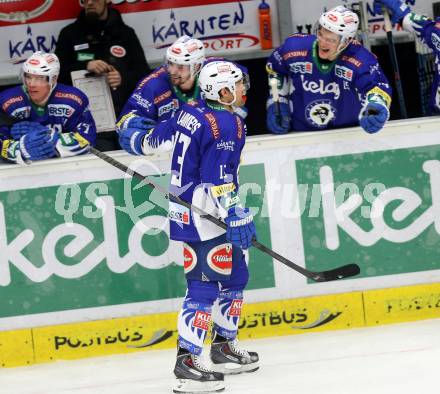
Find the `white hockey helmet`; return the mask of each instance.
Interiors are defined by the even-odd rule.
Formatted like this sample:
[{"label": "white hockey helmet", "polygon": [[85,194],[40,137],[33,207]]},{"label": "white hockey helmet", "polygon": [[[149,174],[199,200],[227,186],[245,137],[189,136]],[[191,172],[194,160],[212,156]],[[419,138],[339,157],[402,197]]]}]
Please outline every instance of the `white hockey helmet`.
[{"label": "white hockey helmet", "polygon": [[341,38],[337,51],[339,54],[356,36],[359,24],[359,19],[356,13],[342,5],[339,5],[324,13],[319,17],[318,25],[340,36]]},{"label": "white hockey helmet", "polygon": [[21,75],[22,80],[24,83],[24,74],[28,74],[42,76],[46,76],[48,81],[50,85],[51,91],[55,88],[60,70],[60,63],[58,58],[55,54],[42,52],[43,51],[38,51],[34,53],[23,63]]},{"label": "white hockey helmet", "polygon": [[[236,99],[236,83],[243,79],[243,72],[235,64],[228,61],[214,61],[203,66],[199,76],[199,85],[204,98],[210,100],[217,101],[223,104],[231,105],[235,103]],[[222,103],[219,91],[224,88],[228,88],[233,95],[234,99],[231,103]]]},{"label": "white hockey helmet", "polygon": [[180,65],[189,65],[191,74],[194,77],[200,70],[205,60],[205,50],[203,42],[197,39],[185,35],[178,38],[171,46],[167,48],[166,55],[166,61]]}]

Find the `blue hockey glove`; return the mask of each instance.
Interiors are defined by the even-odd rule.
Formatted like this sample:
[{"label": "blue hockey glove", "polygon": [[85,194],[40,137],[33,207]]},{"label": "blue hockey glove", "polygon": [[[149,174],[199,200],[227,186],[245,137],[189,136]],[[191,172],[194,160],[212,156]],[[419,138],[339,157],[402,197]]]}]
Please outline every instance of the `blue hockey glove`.
[{"label": "blue hockey glove", "polygon": [[375,14],[382,14],[383,12],[382,7],[384,6],[390,11],[391,15],[391,21],[393,24],[400,23],[405,16],[412,11],[409,6],[405,4],[405,2],[401,0],[374,0],[373,6]]},{"label": "blue hockey glove", "polygon": [[130,128],[119,131],[119,142],[122,148],[129,153],[135,155],[142,155],[143,153],[142,147],[144,138],[149,132],[145,130],[140,130],[136,128]]},{"label": "blue hockey glove", "polygon": [[133,116],[126,121],[125,127],[126,129],[131,128],[132,128],[140,130],[149,130],[155,126],[157,122],[149,118],[138,116]]},{"label": "blue hockey glove", "polygon": [[366,107],[364,111],[363,115],[360,120],[360,125],[366,132],[371,134],[377,132],[382,129],[389,116],[389,111],[387,107],[381,104],[373,102],[369,102]]},{"label": "blue hockey glove", "polygon": [[291,119],[290,114],[290,109],[288,104],[280,102],[279,105],[279,116],[277,113],[276,104],[270,104],[267,109],[267,114],[266,121],[267,127],[272,133],[277,134],[282,134],[287,133],[290,129],[290,123]]},{"label": "blue hockey glove", "polygon": [[252,244],[252,239],[256,237],[256,231],[255,226],[253,222],[253,217],[248,208],[243,209],[239,207],[231,207],[228,211],[228,215],[225,220],[227,227],[226,237],[229,242],[235,246],[244,249],[248,249]]},{"label": "blue hockey glove", "polygon": [[47,130],[49,128],[46,126],[44,126],[37,122],[27,121],[22,121],[12,125],[12,126],[10,130],[11,137],[15,140],[19,140],[22,136],[31,132],[43,129]]},{"label": "blue hockey glove", "polygon": [[54,145],[51,139],[50,130],[47,128],[43,128],[38,130],[29,132],[20,138],[20,150],[23,160],[28,161],[34,161],[46,159],[57,156]]}]

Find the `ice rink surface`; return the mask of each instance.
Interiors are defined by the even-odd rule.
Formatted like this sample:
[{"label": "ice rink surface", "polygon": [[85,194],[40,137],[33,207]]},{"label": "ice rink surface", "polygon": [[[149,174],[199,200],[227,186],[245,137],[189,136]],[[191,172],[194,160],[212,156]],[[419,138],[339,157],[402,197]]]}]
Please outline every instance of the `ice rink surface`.
[{"label": "ice rink surface", "polygon": [[[260,370],[253,373],[226,377],[226,394],[260,393],[281,394],[293,393],[304,394],[424,394],[439,392],[440,330],[440,319],[340,331],[332,331],[245,341],[241,342],[242,346],[260,353]],[[0,369],[0,394],[154,394],[171,393],[174,382],[172,373],[176,350],[142,351],[133,354],[42,364],[28,367]]]}]

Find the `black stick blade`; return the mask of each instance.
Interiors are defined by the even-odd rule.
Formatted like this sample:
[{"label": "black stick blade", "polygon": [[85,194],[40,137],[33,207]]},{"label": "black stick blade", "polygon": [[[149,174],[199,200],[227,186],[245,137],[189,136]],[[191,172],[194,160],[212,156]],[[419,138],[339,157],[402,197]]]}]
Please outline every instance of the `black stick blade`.
[{"label": "black stick blade", "polygon": [[360,267],[356,264],[348,264],[331,270],[319,272],[314,273],[312,279],[317,282],[321,282],[332,281],[346,278],[354,276],[360,274]]}]

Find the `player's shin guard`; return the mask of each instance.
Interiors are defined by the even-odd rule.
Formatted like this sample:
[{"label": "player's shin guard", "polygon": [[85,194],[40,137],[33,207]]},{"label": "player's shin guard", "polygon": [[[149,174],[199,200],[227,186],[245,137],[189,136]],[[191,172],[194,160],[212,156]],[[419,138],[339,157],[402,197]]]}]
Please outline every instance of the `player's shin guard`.
[{"label": "player's shin guard", "polygon": [[193,301],[190,299],[186,299],[183,305],[178,321],[178,328],[179,334],[178,345],[179,347],[174,371],[177,381],[173,391],[176,393],[201,393],[218,392],[224,390],[224,378],[222,373],[218,373],[211,370],[204,365],[200,356],[202,349],[204,340],[211,321],[211,305]]},{"label": "player's shin guard", "polygon": [[179,335],[178,342],[180,347],[187,350],[191,353],[198,355],[200,355],[202,351],[204,341],[211,322],[211,313],[212,307],[211,305],[193,301],[190,299],[186,299],[183,304],[181,311],[178,318],[178,329]]},{"label": "player's shin guard", "polygon": [[217,300],[213,305],[212,316],[214,325],[213,330],[225,338],[235,338],[237,334],[243,300],[243,292],[240,290],[221,290]]},{"label": "player's shin guard", "polygon": [[238,374],[244,372],[252,372],[259,368],[258,362],[259,358],[257,352],[249,352],[239,348],[236,338],[243,300],[242,291],[225,291],[220,292],[219,300],[214,304],[213,313],[214,326],[210,357],[213,364],[212,370],[226,374]]}]

